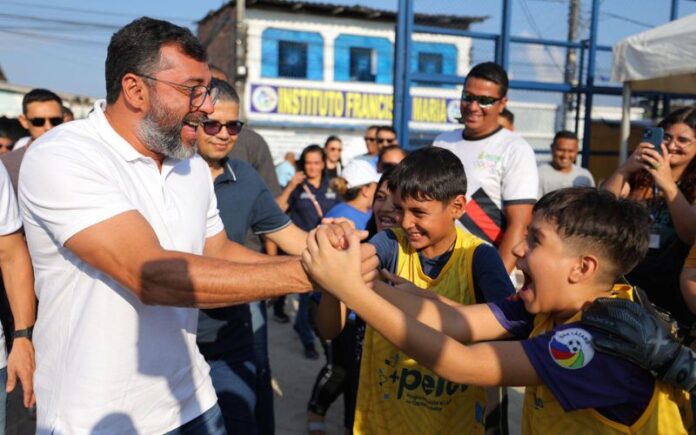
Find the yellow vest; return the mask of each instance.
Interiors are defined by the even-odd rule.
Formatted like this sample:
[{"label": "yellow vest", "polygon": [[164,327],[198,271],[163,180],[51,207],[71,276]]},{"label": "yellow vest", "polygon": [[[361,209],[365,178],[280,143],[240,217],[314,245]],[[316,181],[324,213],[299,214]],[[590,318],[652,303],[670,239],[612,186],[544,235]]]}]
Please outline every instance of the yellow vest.
[{"label": "yellow vest", "polygon": [[[651,400],[641,416],[633,425],[629,426],[608,419],[594,409],[584,409],[567,412],[563,409],[547,386],[526,387],[522,420],[522,435],[541,434],[545,435],[554,434],[573,435],[598,434],[675,435],[688,433],[686,427],[691,427],[692,419],[688,393],[661,382],[656,382]],[[535,316],[534,328],[529,337],[533,337],[554,329],[553,319],[547,314]],[[633,300],[633,291],[629,285],[616,285],[614,289],[615,297]],[[578,313],[565,323],[579,322],[582,313]]]},{"label": "yellow vest", "polygon": [[[364,339],[354,429],[355,434],[401,435],[412,434],[484,434],[483,422],[485,406],[484,388],[466,386],[445,380],[407,356],[372,328],[367,326]],[[420,288],[427,289],[462,304],[476,304],[471,267],[474,251],[483,242],[478,238],[458,229],[454,248],[450,258],[436,279],[432,279],[423,272],[417,252],[411,248],[402,229],[391,229],[397,236],[399,247],[396,274],[413,282]]]}]

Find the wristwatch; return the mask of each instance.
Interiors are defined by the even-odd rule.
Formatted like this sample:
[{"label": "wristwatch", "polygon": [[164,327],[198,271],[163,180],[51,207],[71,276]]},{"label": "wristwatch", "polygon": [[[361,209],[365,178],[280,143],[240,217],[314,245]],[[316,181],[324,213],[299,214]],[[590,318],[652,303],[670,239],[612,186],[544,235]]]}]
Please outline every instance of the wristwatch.
[{"label": "wristwatch", "polygon": [[28,340],[32,340],[33,328],[33,326],[20,330],[16,330],[13,335],[14,339],[21,338],[27,338]]}]

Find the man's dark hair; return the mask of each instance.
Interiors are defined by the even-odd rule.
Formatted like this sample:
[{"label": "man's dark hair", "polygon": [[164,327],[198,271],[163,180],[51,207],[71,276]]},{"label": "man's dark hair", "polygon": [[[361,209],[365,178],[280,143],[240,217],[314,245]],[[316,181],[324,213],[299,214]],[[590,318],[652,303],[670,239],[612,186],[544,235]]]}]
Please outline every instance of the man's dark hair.
[{"label": "man's dark hair", "polygon": [[377,135],[382,131],[387,131],[392,133],[396,136],[397,134],[396,130],[391,126],[378,126],[375,134]]},{"label": "man's dark hair", "polygon": [[240,105],[240,98],[236,90],[226,81],[214,78],[212,78],[210,86],[212,88],[218,88],[219,92],[218,101],[229,101]]},{"label": "man's dark hair", "polygon": [[446,203],[459,195],[466,195],[467,181],[462,163],[451,151],[436,147],[429,147],[420,149],[409,154],[395,167],[389,178],[388,187],[391,192],[399,192],[401,199],[412,198],[420,201],[425,200],[434,200]]},{"label": "man's dark hair", "polygon": [[571,139],[576,141],[580,141],[577,135],[573,132],[568,130],[562,130],[558,132],[557,132],[554,137],[553,139],[552,146],[555,144],[558,139]]},{"label": "man's dark hair", "polygon": [[500,89],[500,98],[505,97],[509,86],[509,82],[507,72],[499,65],[493,62],[485,62],[476,65],[471,69],[467,75],[466,80],[473,77],[492,82],[498,84]]},{"label": "man's dark hair", "polygon": [[508,120],[511,125],[514,125],[514,121],[515,117],[514,113],[512,112],[506,107],[500,112],[500,116]]},{"label": "man's dark hair", "polygon": [[645,208],[637,202],[627,199],[619,199],[612,193],[594,188],[566,188],[547,193],[535,204],[533,211],[554,224],[559,235],[564,239],[569,239],[582,249],[595,252],[611,264],[605,264],[606,281],[613,281],[633,269],[644,257],[648,251],[650,218]]},{"label": "man's dark hair", "polygon": [[115,103],[122,90],[121,82],[126,73],[134,73],[150,75],[157,71],[160,60],[160,50],[164,45],[173,44],[179,46],[182,52],[188,56],[200,62],[207,62],[206,50],[189,29],[175,25],[166,21],[158,20],[147,17],[141,17],[120,29],[112,36],[108,48],[105,66],[106,92],[106,99],[108,104]]},{"label": "man's dark hair", "polygon": [[28,114],[27,113],[27,109],[29,104],[37,102],[43,102],[54,101],[62,107],[62,99],[58,95],[51,91],[46,89],[40,88],[36,88],[24,95],[22,102],[22,110],[24,115]]}]

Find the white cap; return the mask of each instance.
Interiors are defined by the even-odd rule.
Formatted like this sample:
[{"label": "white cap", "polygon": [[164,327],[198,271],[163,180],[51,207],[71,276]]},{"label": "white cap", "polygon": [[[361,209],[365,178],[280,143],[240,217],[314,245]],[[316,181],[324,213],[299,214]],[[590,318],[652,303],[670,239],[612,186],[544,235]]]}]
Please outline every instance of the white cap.
[{"label": "white cap", "polygon": [[341,175],[347,182],[349,189],[356,187],[378,182],[380,177],[375,168],[368,160],[354,159],[342,170]]}]

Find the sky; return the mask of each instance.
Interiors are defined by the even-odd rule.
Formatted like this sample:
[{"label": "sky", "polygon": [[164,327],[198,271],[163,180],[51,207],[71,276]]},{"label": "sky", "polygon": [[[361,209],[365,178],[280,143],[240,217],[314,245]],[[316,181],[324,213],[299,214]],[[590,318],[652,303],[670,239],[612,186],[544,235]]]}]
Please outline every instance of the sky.
[{"label": "sky", "polygon": [[[103,65],[110,36],[119,28],[137,17],[145,15],[171,21],[191,28],[195,34],[197,21],[227,2],[219,0],[128,0],[110,1],[98,0],[87,2],[83,0],[0,0],[0,65],[10,83],[98,97],[104,96]],[[669,21],[671,0],[603,0],[600,7],[598,40],[600,44],[611,45],[625,37]],[[515,35],[562,40],[567,38],[567,17],[569,0],[513,0],[511,33]],[[546,49],[536,46],[512,46],[510,73],[513,78],[560,82],[565,53],[558,49]],[[482,23],[473,25],[471,30],[496,34],[500,32],[502,0],[413,0],[416,12],[463,15],[489,17]],[[360,5],[396,11],[398,0],[326,0],[322,2],[344,5]],[[580,36],[586,38],[589,34],[591,0],[581,0]],[[474,42],[474,63],[491,59],[493,48],[491,42]],[[609,80],[611,53],[603,53],[598,56],[597,74],[601,80]],[[679,17],[696,13],[696,0],[680,0]]]}]

